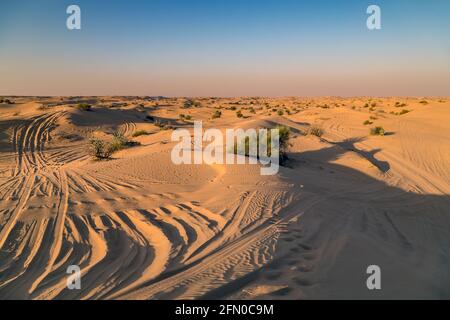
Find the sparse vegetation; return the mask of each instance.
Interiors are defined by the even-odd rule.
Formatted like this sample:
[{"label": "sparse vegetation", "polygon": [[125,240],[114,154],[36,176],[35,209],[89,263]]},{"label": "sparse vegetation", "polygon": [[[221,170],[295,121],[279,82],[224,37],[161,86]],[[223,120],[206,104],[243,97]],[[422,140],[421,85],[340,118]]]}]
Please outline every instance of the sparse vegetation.
[{"label": "sparse vegetation", "polygon": [[313,135],[317,137],[322,137],[324,133],[324,130],[322,128],[315,126],[313,126],[309,128],[307,134],[309,135]]},{"label": "sparse vegetation", "polygon": [[79,103],[77,106],[78,109],[84,111],[90,111],[92,110],[92,106],[90,104],[86,103]]},{"label": "sparse vegetation", "polygon": [[370,134],[373,135],[384,136],[385,134],[386,133],[384,128],[380,126],[375,127],[370,129]]},{"label": "sparse vegetation", "polygon": [[0,99],[0,103],[9,104],[13,104],[16,102],[14,102],[9,99]]},{"label": "sparse vegetation", "polygon": [[243,118],[243,115],[241,111],[240,110],[236,112],[236,116],[239,118]]},{"label": "sparse vegetation", "polygon": [[281,116],[285,113],[281,110],[278,110],[277,113],[278,116]]},{"label": "sparse vegetation", "polygon": [[165,123],[159,120],[155,120],[154,123],[154,125],[160,128],[160,130],[169,130],[173,129],[173,126],[168,123]]},{"label": "sparse vegetation", "polygon": [[365,120],[363,124],[365,125],[369,125],[373,124],[373,122],[369,120],[366,120],[366,122]]},{"label": "sparse vegetation", "polygon": [[113,134],[113,138],[110,144],[110,145],[112,152],[115,152],[121,150],[125,148],[128,142],[128,140],[122,133],[118,132],[114,132]]},{"label": "sparse vegetation", "polygon": [[98,160],[105,159],[110,159],[113,153],[111,146],[104,141],[96,138],[94,138],[89,141],[89,154]]},{"label": "sparse vegetation", "polygon": [[214,119],[221,118],[222,112],[219,110],[215,110],[214,114],[212,115],[212,119]]},{"label": "sparse vegetation", "polygon": [[428,101],[424,100],[420,101],[421,104],[427,105],[428,103]]},{"label": "sparse vegetation", "polygon": [[399,115],[403,115],[409,113],[410,111],[411,110],[404,109],[400,111],[399,114]]},{"label": "sparse vegetation", "polygon": [[183,108],[200,107],[203,105],[200,102],[192,99],[186,99],[183,106],[185,107]]},{"label": "sparse vegetation", "polygon": [[[288,159],[287,152],[288,152],[290,135],[290,129],[285,126],[278,125],[273,129],[278,129],[279,139],[279,157],[280,165],[284,165]],[[244,146],[244,150],[242,154],[246,156],[250,156],[250,142],[259,147],[259,135],[251,137],[245,137]],[[267,128],[267,156],[270,157],[271,155],[271,130]],[[235,143],[233,150],[234,154],[238,154],[238,143]],[[260,158],[259,150],[258,150],[257,158]]]},{"label": "sparse vegetation", "polygon": [[123,134],[119,132],[115,132],[111,141],[106,141],[96,138],[90,139],[89,144],[89,154],[98,160],[107,159],[111,159],[113,153],[129,147],[135,146],[140,144],[139,142],[128,140]]},{"label": "sparse vegetation", "polygon": [[192,117],[193,116],[189,115],[180,114],[179,116],[182,121],[188,121],[192,119]]},{"label": "sparse vegetation", "polygon": [[145,135],[146,135],[150,134],[145,130],[139,130],[135,131],[132,135],[132,137],[137,137]]}]

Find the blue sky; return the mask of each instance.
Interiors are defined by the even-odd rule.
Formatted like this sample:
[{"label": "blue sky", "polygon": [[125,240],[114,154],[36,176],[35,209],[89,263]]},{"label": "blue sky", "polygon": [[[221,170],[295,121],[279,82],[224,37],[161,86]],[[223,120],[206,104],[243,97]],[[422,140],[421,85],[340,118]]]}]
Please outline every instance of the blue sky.
[{"label": "blue sky", "polygon": [[[0,94],[87,95],[122,94],[127,95],[220,96],[257,95],[267,96],[374,95],[380,96],[401,95],[450,95],[450,1],[444,0],[341,1],[233,0],[156,1],[152,0],[111,1],[77,0],[68,1],[48,0],[1,0],[0,8]],[[70,31],[66,28],[66,7],[71,4],[80,5],[82,14],[82,30]],[[379,4],[382,14],[382,30],[371,31],[366,28],[366,8],[371,4]]]}]

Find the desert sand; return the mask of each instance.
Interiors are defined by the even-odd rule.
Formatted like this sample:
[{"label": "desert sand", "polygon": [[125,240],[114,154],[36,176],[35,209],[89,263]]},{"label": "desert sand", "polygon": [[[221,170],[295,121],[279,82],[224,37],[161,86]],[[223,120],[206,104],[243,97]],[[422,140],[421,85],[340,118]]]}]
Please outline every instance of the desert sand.
[{"label": "desert sand", "polygon": [[[117,97],[6,97],[15,104],[0,104],[0,299],[313,299],[450,298],[450,98],[339,98],[196,98],[197,104],[185,107],[186,98]],[[262,128],[281,124],[290,128],[289,160],[275,176],[261,176],[258,165],[174,165],[169,155],[175,143],[170,140],[173,128],[191,128],[193,120],[202,120],[204,128]],[[89,153],[88,145],[91,138],[110,139],[116,131],[138,144],[114,153],[110,160],[95,160]],[[368,291],[366,267],[379,264],[382,272],[382,290]],[[66,285],[69,265],[81,266],[81,290],[69,290]],[[369,135],[370,127],[382,126],[387,133],[383,136]],[[79,102],[93,105],[90,111],[79,109]],[[311,128],[321,128],[323,135],[308,134]],[[216,110],[221,110],[221,118],[211,119]],[[145,130],[145,134],[135,135],[138,130]],[[244,117],[236,117],[240,109]]]}]

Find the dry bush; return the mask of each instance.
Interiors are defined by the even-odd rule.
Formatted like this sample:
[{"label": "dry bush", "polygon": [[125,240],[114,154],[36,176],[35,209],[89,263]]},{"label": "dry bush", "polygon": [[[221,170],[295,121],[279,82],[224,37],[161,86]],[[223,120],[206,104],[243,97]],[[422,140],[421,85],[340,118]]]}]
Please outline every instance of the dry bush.
[{"label": "dry bush", "polygon": [[380,126],[375,127],[370,129],[370,134],[373,135],[384,136],[386,132],[384,128]]},{"label": "dry bush", "polygon": [[324,132],[325,131],[321,128],[316,126],[313,126],[309,128],[307,132],[308,135],[313,135],[320,138],[321,137],[323,136]]}]

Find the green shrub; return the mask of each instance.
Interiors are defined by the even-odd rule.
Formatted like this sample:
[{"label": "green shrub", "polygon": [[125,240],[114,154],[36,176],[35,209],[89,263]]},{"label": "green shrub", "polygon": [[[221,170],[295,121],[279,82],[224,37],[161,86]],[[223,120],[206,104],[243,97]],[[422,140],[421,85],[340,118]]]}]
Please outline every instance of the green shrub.
[{"label": "green shrub", "polygon": [[400,107],[404,107],[408,105],[405,103],[396,102],[395,105],[395,107],[399,108]]},{"label": "green shrub", "polygon": [[384,136],[385,134],[385,129],[383,127],[379,126],[375,127],[370,129],[370,133],[371,135],[375,135]]},{"label": "green shrub", "polygon": [[190,120],[193,118],[191,117],[193,116],[189,115],[180,114],[179,116],[181,120],[186,121]]},{"label": "green shrub", "polygon": [[170,130],[174,128],[168,123],[165,123],[159,120],[155,120],[154,125],[160,128],[160,130]]},{"label": "green shrub", "polygon": [[90,104],[86,103],[79,103],[77,106],[78,109],[84,111],[90,111],[92,110],[92,106]]},{"label": "green shrub", "polygon": [[139,130],[135,131],[132,135],[132,137],[136,137],[144,135],[148,135],[149,133],[145,130]]},{"label": "green shrub", "polygon": [[189,99],[185,100],[185,101],[183,105],[184,108],[189,108],[193,106],[194,105],[194,101],[192,99]]},{"label": "green shrub", "polygon": [[96,138],[89,140],[89,154],[99,160],[104,159],[110,159],[114,151],[113,150],[110,145],[106,143],[102,140]]},{"label": "green shrub", "polygon": [[[290,133],[290,129],[285,126],[277,125],[274,129],[278,129],[279,139],[279,157],[280,165],[283,165],[288,159],[287,153],[289,146]],[[259,145],[259,136],[248,137],[247,135],[244,142],[244,151],[243,155],[250,156],[250,139],[252,139],[252,143]],[[271,130],[267,128],[267,156],[271,157]],[[238,143],[235,143],[233,150],[234,154],[238,154]],[[257,158],[261,157],[258,150]]]},{"label": "green shrub", "polygon": [[215,110],[214,114],[212,115],[212,119],[214,119],[221,118],[222,112],[219,110]]},{"label": "green shrub", "polygon": [[313,126],[309,128],[308,133],[309,135],[313,135],[317,137],[322,137],[324,133],[324,130],[322,128],[315,126]]},{"label": "green shrub", "polygon": [[113,152],[115,152],[123,149],[127,146],[128,140],[123,134],[119,132],[115,132],[114,134],[113,132],[113,138],[111,142],[110,143],[110,147]]},{"label": "green shrub", "polygon": [[410,110],[404,109],[400,111],[399,114],[400,115],[402,115],[410,112]]}]

